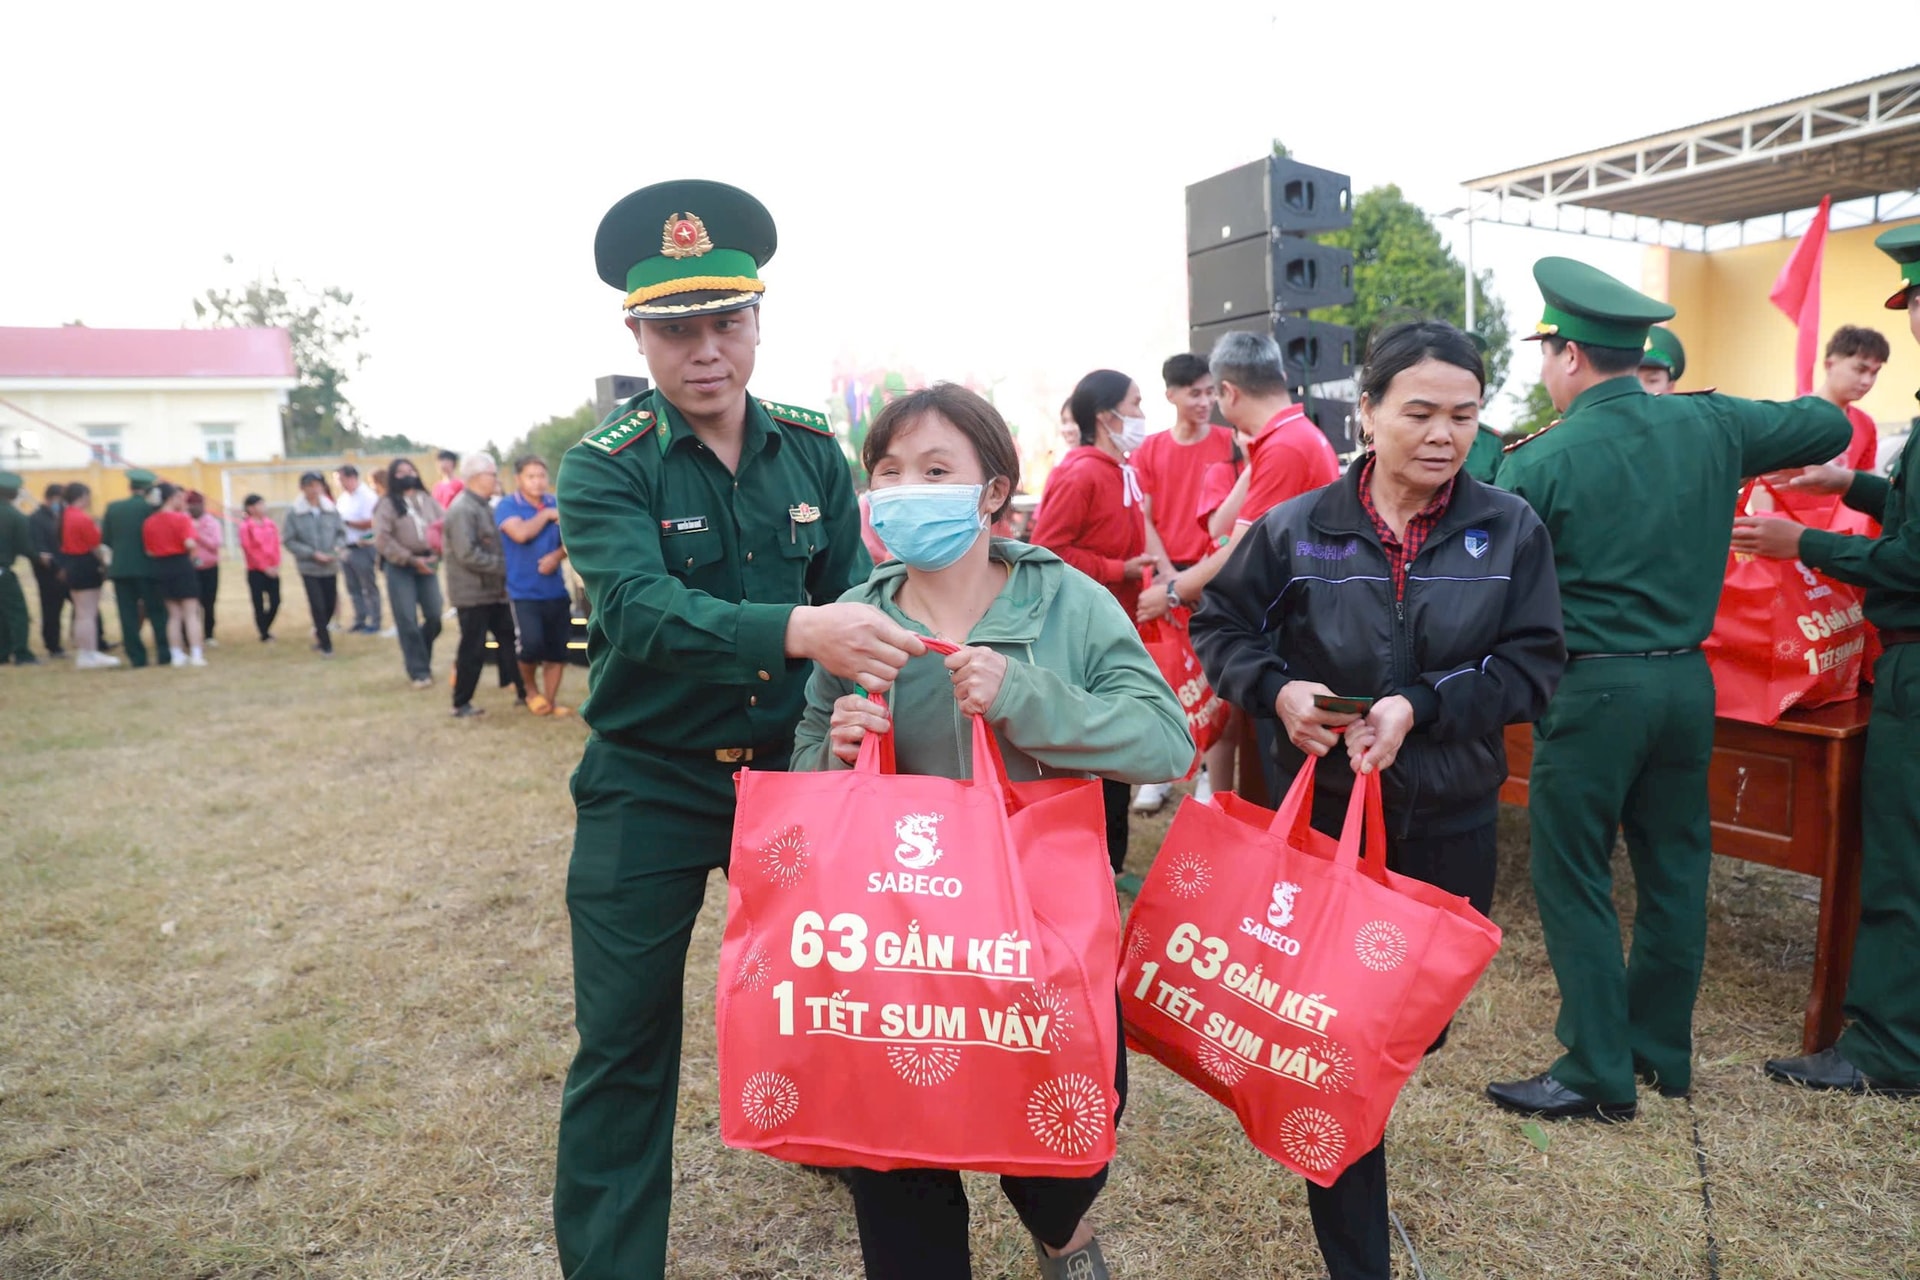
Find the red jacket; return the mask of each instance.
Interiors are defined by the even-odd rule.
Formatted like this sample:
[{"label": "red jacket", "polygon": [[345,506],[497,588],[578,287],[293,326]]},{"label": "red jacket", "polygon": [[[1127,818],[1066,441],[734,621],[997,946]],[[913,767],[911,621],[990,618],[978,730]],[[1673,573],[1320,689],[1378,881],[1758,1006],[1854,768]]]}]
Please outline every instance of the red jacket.
[{"label": "red jacket", "polygon": [[1095,446],[1074,447],[1050,474],[1031,530],[1030,542],[1054,551],[1061,559],[1109,588],[1132,618],[1139,594],[1139,583],[1124,581],[1125,561],[1145,553],[1145,520],[1137,482],[1129,486],[1130,475],[1118,461]]}]

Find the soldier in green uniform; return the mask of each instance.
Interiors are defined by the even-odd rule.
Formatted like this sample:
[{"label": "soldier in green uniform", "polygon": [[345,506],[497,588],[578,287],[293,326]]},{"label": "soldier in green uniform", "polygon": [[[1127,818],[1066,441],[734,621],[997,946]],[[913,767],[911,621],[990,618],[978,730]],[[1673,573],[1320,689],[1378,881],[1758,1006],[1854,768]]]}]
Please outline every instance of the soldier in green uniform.
[{"label": "soldier in green uniform", "polygon": [[[1862,814],[1861,915],[1844,1009],[1850,1024],[1835,1045],[1812,1055],[1766,1062],[1769,1077],[1819,1088],[1920,1096],[1920,789],[1916,789],[1916,762],[1920,762],[1920,505],[1912,488],[1920,467],[1920,432],[1912,432],[1888,478],[1829,464],[1810,468],[1787,487],[1814,492],[1843,494],[1845,503],[1882,521],[1882,534],[1873,539],[1808,529],[1779,518],[1749,517],[1736,521],[1734,549],[1778,559],[1793,559],[1843,582],[1866,587],[1865,616],[1877,627],[1884,652],[1876,665],[1861,784]],[[1885,232],[1875,244],[1900,264],[1903,284],[1885,305],[1906,312],[1915,341],[1920,343],[1920,223]]]},{"label": "soldier in green uniform", "polygon": [[553,1208],[562,1270],[572,1280],[638,1280],[665,1275],[686,948],[712,869],[727,867],[737,768],[785,769],[813,662],[868,689],[884,689],[922,643],[873,607],[835,602],[870,572],[848,467],[824,415],[755,398],[746,391],[759,339],[760,267],[776,248],[772,217],[752,195],[721,183],[685,180],[648,186],[622,199],[604,217],[594,243],[599,276],[625,294],[626,316],[656,387],[627,401],[564,457],[556,491],[566,546],[590,596],[590,693],[580,712],[593,731],[572,782],[578,822],[568,880],[579,1045],[564,1088]]},{"label": "soldier in green uniform", "polygon": [[112,582],[126,658],[134,669],[147,666],[148,654],[140,633],[142,606],[152,632],[157,663],[164,667],[172,662],[165,634],[167,611],[143,541],[143,524],[156,508],[148,501],[148,492],[157,480],[152,472],[134,468],[126,473],[131,495],[107,505],[101,521],[102,539],[112,555],[107,575]]},{"label": "soldier in green uniform", "polygon": [[[1636,1072],[1673,1097],[1691,1090],[1691,1018],[1704,954],[1706,890],[1710,860],[1707,774],[1714,733],[1714,683],[1699,647],[1713,625],[1742,477],[1832,458],[1851,439],[1851,427],[1838,408],[1815,396],[1779,405],[1716,395],[1648,396],[1635,377],[1651,323],[1670,318],[1674,310],[1577,261],[1546,257],[1533,270],[1547,306],[1541,325],[1542,378],[1562,419],[1507,451],[1498,484],[1529,500],[1551,532],[1564,613],[1569,668],[1535,730],[1530,792],[1533,878],[1546,946],[1563,1000],[1555,1031],[1567,1053],[1531,1079],[1491,1084],[1487,1092],[1502,1108],[1546,1117],[1624,1119],[1636,1114]],[[1637,905],[1630,953],[1623,962],[1610,867],[1617,832],[1624,832],[1636,884]]]},{"label": "soldier in green uniform", "polygon": [[1638,377],[1645,391],[1655,396],[1671,393],[1683,376],[1686,366],[1685,350],[1678,337],[1670,329],[1656,325],[1651,328],[1638,367]]},{"label": "soldier in green uniform", "polygon": [[28,520],[15,504],[23,482],[16,473],[0,471],[0,665],[10,661],[17,665],[37,665],[39,659],[31,652],[26,599],[14,566],[17,557],[32,560],[31,532]]}]

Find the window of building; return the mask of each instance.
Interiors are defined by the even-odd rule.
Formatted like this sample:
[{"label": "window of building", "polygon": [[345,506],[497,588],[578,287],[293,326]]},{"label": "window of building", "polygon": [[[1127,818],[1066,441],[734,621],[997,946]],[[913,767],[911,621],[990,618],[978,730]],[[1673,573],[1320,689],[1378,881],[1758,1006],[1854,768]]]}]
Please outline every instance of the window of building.
[{"label": "window of building", "polygon": [[223,462],[236,460],[235,442],[236,425],[230,424],[201,424],[204,445],[203,454],[208,462]]},{"label": "window of building", "polygon": [[125,465],[122,450],[122,427],[118,425],[91,425],[84,428],[92,454],[92,460],[96,465],[117,466]]}]

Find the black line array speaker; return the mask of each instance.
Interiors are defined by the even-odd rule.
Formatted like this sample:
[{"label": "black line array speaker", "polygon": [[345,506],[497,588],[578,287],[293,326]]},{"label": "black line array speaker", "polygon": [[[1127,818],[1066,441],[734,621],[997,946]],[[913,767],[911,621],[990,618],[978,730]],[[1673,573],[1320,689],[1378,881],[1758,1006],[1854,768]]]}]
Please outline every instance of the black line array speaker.
[{"label": "black line array speaker", "polygon": [[1207,179],[1187,188],[1187,252],[1193,254],[1246,239],[1267,239],[1275,232],[1297,234],[1324,232],[1352,225],[1351,180],[1345,175],[1301,164],[1297,161],[1270,156]]},{"label": "black line array speaker", "polygon": [[1239,331],[1263,332],[1276,339],[1290,384],[1296,387],[1341,380],[1352,376],[1357,357],[1352,327],[1308,320],[1302,315],[1258,313],[1215,323],[1190,326],[1190,350],[1205,356],[1223,334]]},{"label": "black line array speaker", "polygon": [[1359,437],[1360,426],[1356,403],[1350,401],[1334,400],[1309,401],[1305,406],[1306,414],[1327,437],[1337,453],[1344,455],[1358,450],[1360,446]]},{"label": "black line array speaker", "polygon": [[617,403],[647,391],[650,384],[647,378],[630,375],[615,374],[598,377],[595,381],[594,408],[599,418],[603,419],[610,414]]},{"label": "black line array speaker", "polygon": [[1190,324],[1206,324],[1262,312],[1304,311],[1349,304],[1354,299],[1352,251],[1289,236],[1278,236],[1267,239],[1248,239],[1188,256]]}]

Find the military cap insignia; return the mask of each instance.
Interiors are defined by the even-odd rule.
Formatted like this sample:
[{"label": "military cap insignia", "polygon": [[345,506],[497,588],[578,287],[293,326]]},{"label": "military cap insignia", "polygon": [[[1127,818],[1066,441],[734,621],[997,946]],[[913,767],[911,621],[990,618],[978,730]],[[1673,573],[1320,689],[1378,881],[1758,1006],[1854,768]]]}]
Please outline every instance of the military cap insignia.
[{"label": "military cap insignia", "polygon": [[803,502],[789,508],[790,519],[796,524],[810,524],[820,520],[822,513],[820,509],[807,503]]},{"label": "military cap insignia", "polygon": [[690,213],[677,213],[669,216],[664,224],[662,233],[661,254],[667,258],[680,259],[703,256],[714,249],[704,224],[699,217]]},{"label": "military cap insignia", "polygon": [[832,424],[825,414],[813,410],[761,399],[760,406],[776,421],[802,427],[823,435],[833,435]]}]

